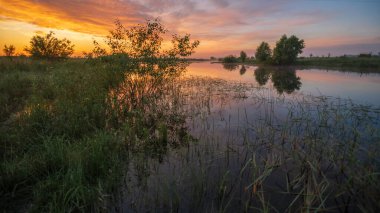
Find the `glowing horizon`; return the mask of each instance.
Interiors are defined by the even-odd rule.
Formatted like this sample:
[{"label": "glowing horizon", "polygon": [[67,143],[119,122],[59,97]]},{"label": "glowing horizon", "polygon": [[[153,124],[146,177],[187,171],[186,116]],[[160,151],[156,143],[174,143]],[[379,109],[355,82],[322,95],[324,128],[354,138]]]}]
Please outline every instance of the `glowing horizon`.
[{"label": "glowing horizon", "polygon": [[378,11],[380,7],[380,1],[366,0],[348,1],[338,0],[333,1],[319,0],[298,0],[284,1],[276,0],[268,2],[256,0],[231,1],[227,0],[188,0],[76,0],[70,1],[34,0],[0,0],[0,46],[12,44],[16,46],[16,52],[20,53],[29,43],[30,38],[37,33],[55,32],[57,37],[70,39],[75,45],[75,56],[82,55],[82,51],[91,51],[93,38],[99,41],[113,28],[113,21],[118,18],[125,26],[129,26],[141,23],[148,19],[159,17],[170,32],[179,34],[190,33],[193,39],[201,40],[201,44],[192,57],[207,58],[211,56],[221,57],[230,54],[237,54],[242,50],[246,51],[250,57],[256,48],[261,41],[268,41],[272,48],[281,35],[285,34],[289,35],[293,34],[305,40],[306,46],[303,54],[328,55],[357,54],[363,52],[372,52],[377,55],[380,50],[380,28],[377,23],[380,18]]}]

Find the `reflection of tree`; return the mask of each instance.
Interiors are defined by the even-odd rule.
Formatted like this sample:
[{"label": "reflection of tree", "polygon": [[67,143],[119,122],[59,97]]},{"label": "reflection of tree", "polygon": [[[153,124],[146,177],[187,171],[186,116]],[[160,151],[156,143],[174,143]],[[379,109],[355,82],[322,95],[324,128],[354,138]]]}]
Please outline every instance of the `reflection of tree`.
[{"label": "reflection of tree", "polygon": [[282,94],[284,92],[290,94],[296,90],[299,90],[302,84],[299,77],[296,76],[296,71],[293,69],[277,69],[272,71],[272,81],[275,88],[277,89],[278,93]]},{"label": "reflection of tree", "polygon": [[277,91],[281,94],[285,92],[289,94],[295,91],[295,90],[299,90],[302,84],[299,77],[296,76],[296,72],[294,69],[284,68],[271,68],[269,69],[267,68],[260,67],[255,70],[255,78],[259,85],[261,86],[266,84],[270,77],[274,87],[275,87]]},{"label": "reflection of tree", "polygon": [[243,64],[240,70],[240,75],[244,75],[246,71],[246,69],[244,65]]},{"label": "reflection of tree", "polygon": [[234,71],[234,70],[238,69],[239,65],[238,67],[238,64],[228,63],[224,63],[223,66],[223,68],[230,71]]},{"label": "reflection of tree", "polygon": [[258,82],[260,86],[262,86],[266,84],[270,76],[270,70],[260,67],[256,69],[254,73],[256,81]]}]

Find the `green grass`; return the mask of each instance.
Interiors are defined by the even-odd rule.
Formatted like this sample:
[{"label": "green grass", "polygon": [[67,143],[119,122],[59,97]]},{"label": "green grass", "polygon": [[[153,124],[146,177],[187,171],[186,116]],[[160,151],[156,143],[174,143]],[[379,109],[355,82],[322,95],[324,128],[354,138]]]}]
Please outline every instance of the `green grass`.
[{"label": "green grass", "polygon": [[295,65],[302,66],[317,67],[330,68],[328,67],[335,68],[363,68],[380,70],[380,57],[376,57],[374,56],[372,57],[321,57],[303,58],[299,58],[295,64]]},{"label": "green grass", "polygon": [[[139,66],[142,62],[116,56],[95,60],[70,59],[65,61],[48,62],[21,58],[17,60],[0,59],[0,99],[0,155],[0,208],[6,211],[57,212],[110,212],[115,205],[117,210],[153,211],[244,211],[344,211],[349,208],[358,211],[374,211],[379,208],[379,126],[380,110],[374,107],[357,105],[345,100],[299,95],[290,100],[280,96],[274,96],[270,91],[250,85],[205,78],[182,78],[180,74],[188,64],[162,60],[160,66],[153,66],[149,63]],[[241,103],[246,107],[236,109]]]},{"label": "green grass", "polygon": [[[304,67],[309,68],[327,68],[344,70],[362,72],[380,72],[380,57],[376,56],[368,57],[354,57],[342,56],[340,57],[302,57],[298,58],[296,62],[292,66]],[[226,64],[233,63],[237,65],[240,64],[252,65],[269,66],[274,66],[271,61],[263,62],[259,63],[255,60],[248,60],[243,63],[236,58],[235,57],[236,61],[230,60],[225,61],[221,60],[220,62]]]},{"label": "green grass", "polygon": [[[177,132],[181,133],[181,138],[186,137],[185,133],[176,130],[181,127],[181,115],[175,110],[170,110],[165,102],[158,102],[164,97],[173,94],[167,94],[164,89],[170,80],[172,71],[182,66],[173,67],[168,62],[162,63],[161,68],[165,75],[137,67],[135,62],[110,57],[100,60],[71,59],[64,61],[43,61],[24,58],[16,58],[11,61],[5,57],[0,60],[1,73],[0,92],[1,101],[0,110],[0,150],[1,157],[0,168],[0,208],[6,210],[20,210],[40,212],[105,211],[115,189],[119,184],[123,172],[122,168],[128,161],[128,150],[146,150],[155,155],[151,150],[159,150],[163,154],[168,144],[179,145],[183,140],[175,139]],[[148,84],[152,86],[146,90]]]},{"label": "green grass", "polygon": [[[375,212],[379,207],[378,203],[380,186],[379,177],[379,108],[356,105],[348,100],[335,99],[326,97],[298,96],[291,100],[274,96],[268,90],[255,88],[248,84],[232,83],[217,79],[191,78],[180,81],[184,105],[192,135],[197,138],[198,142],[171,152],[162,162],[152,160],[142,163],[141,156],[132,159],[130,168],[139,168],[130,170],[126,178],[130,180],[123,188],[126,194],[121,199],[124,205],[137,212],[158,209],[166,211],[198,211],[215,212],[255,211],[270,212],[327,211],[341,211],[349,210]],[[244,108],[235,106],[242,103]]]}]

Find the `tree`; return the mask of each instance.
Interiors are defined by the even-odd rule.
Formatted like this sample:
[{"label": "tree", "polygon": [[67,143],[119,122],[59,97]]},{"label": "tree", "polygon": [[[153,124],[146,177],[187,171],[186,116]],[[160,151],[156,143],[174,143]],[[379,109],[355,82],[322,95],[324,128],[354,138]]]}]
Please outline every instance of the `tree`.
[{"label": "tree", "polygon": [[185,57],[191,55],[199,44],[198,40],[191,42],[190,39],[190,33],[183,36],[176,35],[172,35],[172,48],[163,52],[162,44],[164,36],[168,31],[161,23],[159,19],[155,19],[153,20],[147,20],[145,24],[139,24],[130,28],[125,28],[119,20],[115,21],[116,28],[110,32],[105,41],[111,50],[111,54],[126,54],[134,58],[158,58],[160,57],[165,58],[169,57],[173,58],[178,57]]},{"label": "tree", "polygon": [[232,55],[229,55],[223,58],[223,63],[237,63],[238,62],[238,58],[236,58],[236,57]]},{"label": "tree", "polygon": [[66,58],[73,54],[74,50],[74,45],[71,44],[71,41],[67,40],[66,38],[62,39],[57,39],[59,38],[54,37],[54,32],[50,31],[49,33],[44,36],[37,35],[33,36],[30,42],[30,47],[26,47],[25,50],[27,52],[33,57],[40,58],[55,59],[59,59]]},{"label": "tree", "polygon": [[277,41],[276,46],[273,51],[273,60],[275,64],[291,64],[296,61],[298,54],[301,54],[304,47],[305,47],[304,42],[304,40],[300,39],[293,35],[288,38],[286,37],[288,36],[284,35],[279,39],[281,40]]},{"label": "tree", "polygon": [[190,34],[186,34],[185,36],[181,37],[177,35],[173,35],[173,37],[172,42],[173,46],[172,50],[169,51],[169,55],[172,57],[176,57],[178,55],[183,57],[188,56],[190,56],[193,52],[194,54],[194,49],[198,46],[200,42],[197,40],[191,43],[190,40]]},{"label": "tree", "polygon": [[8,45],[4,45],[4,47],[3,51],[6,56],[10,57],[14,55],[15,53],[15,47],[12,45],[6,46]]},{"label": "tree", "polygon": [[243,51],[241,51],[240,54],[240,58],[242,62],[246,62],[245,61],[247,57],[247,54]]},{"label": "tree", "polygon": [[256,51],[255,56],[258,61],[263,62],[268,61],[270,59],[271,55],[271,50],[268,43],[264,42],[263,42],[257,47]]}]

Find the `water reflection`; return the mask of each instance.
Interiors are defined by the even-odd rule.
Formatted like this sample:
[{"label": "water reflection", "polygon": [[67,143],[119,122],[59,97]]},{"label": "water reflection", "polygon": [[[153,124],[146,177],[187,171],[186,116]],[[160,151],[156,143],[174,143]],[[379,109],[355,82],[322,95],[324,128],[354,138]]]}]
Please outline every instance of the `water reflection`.
[{"label": "water reflection", "polygon": [[239,67],[239,65],[238,64],[228,63],[224,63],[223,66],[223,68],[229,71],[233,71],[238,69]]},{"label": "water reflection", "polygon": [[[297,90],[300,90],[302,84],[301,82],[301,78],[296,75],[296,69],[289,67],[258,67],[254,72],[256,82],[261,86],[266,85],[270,78],[274,87],[279,94],[285,93],[290,94]],[[238,70],[239,66],[240,65],[234,64],[223,64],[223,68],[230,71]],[[240,69],[240,75],[244,75],[247,71],[246,66],[242,65]]]},{"label": "water reflection", "polygon": [[299,90],[300,89],[302,84],[300,80],[301,80],[299,76],[297,78],[295,69],[289,68],[282,68],[280,69],[276,68],[278,69],[273,69],[269,71],[271,75],[271,78],[273,85],[276,89],[279,94],[281,94],[284,92],[288,94],[292,94],[295,90]]},{"label": "water reflection", "polygon": [[254,73],[255,77],[256,80],[259,85],[261,86],[265,85],[268,81],[270,77],[270,73],[268,69],[262,68],[260,67],[256,69]]},{"label": "water reflection", "polygon": [[191,138],[187,133],[187,129],[185,126],[185,120],[186,116],[180,111],[182,102],[181,97],[178,92],[178,79],[183,71],[185,71],[188,64],[180,62],[176,63],[168,61],[160,64],[149,64],[140,66],[135,72],[126,72],[124,76],[124,80],[116,87],[109,91],[107,102],[110,107],[108,112],[109,116],[109,128],[123,128],[128,138],[127,147],[135,153],[143,152],[143,155],[159,159],[161,162],[169,147],[175,148],[187,143]]},{"label": "water reflection", "polygon": [[246,72],[247,71],[244,65],[243,64],[240,70],[240,75],[244,75]]}]

